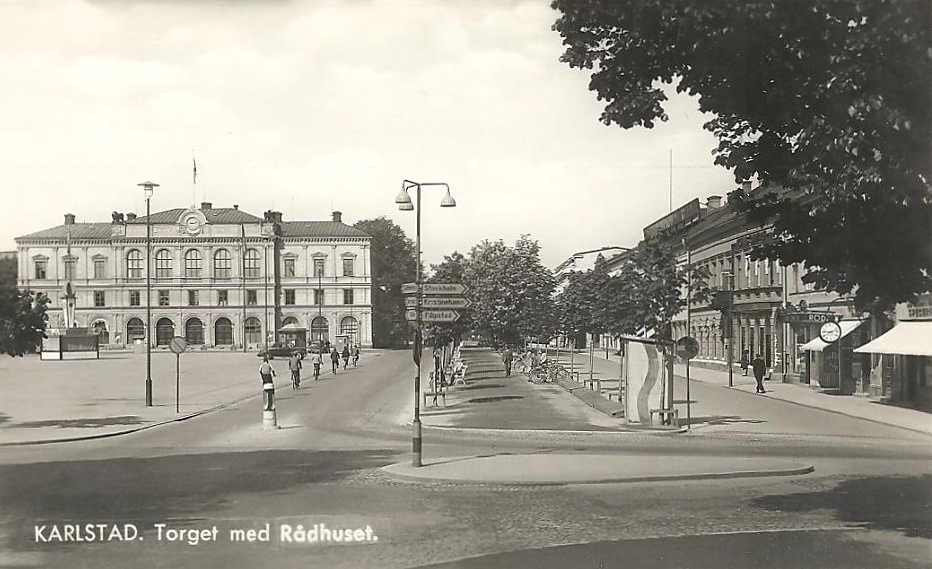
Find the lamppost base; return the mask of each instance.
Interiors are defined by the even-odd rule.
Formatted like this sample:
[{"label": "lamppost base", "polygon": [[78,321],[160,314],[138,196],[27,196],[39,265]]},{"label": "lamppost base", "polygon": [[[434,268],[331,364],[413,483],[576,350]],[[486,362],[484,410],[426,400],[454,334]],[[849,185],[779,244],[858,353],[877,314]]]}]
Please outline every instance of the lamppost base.
[{"label": "lamppost base", "polygon": [[263,410],[263,430],[274,430],[278,429],[277,422],[277,415],[275,409],[271,410]]},{"label": "lamppost base", "polygon": [[421,426],[420,420],[415,420],[412,425],[412,467],[422,467],[422,449]]}]

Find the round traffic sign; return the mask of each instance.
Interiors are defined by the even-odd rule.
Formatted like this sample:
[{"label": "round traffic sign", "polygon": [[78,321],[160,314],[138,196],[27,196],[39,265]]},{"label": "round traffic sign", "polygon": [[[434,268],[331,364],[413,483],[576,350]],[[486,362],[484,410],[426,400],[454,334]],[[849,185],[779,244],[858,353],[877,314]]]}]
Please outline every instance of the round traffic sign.
[{"label": "round traffic sign", "polygon": [[187,343],[185,337],[176,336],[171,339],[169,343],[169,347],[173,353],[177,354],[181,354],[185,351],[187,347]]},{"label": "round traffic sign", "polygon": [[838,341],[841,337],[842,333],[840,325],[836,322],[826,322],[820,327],[819,336],[822,341],[830,344]]},{"label": "round traffic sign", "polygon": [[696,339],[690,336],[679,338],[676,343],[676,355],[683,359],[693,359],[699,352],[699,345]]}]

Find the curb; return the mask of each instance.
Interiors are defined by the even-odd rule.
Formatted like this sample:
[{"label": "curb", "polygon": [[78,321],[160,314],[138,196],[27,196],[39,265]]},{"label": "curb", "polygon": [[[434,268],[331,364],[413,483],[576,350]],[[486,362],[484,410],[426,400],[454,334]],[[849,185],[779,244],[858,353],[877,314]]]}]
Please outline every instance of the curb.
[{"label": "curb", "polygon": [[[932,436],[931,432],[894,423],[854,414],[853,412],[846,412],[791,400],[777,397],[770,397],[771,400],[777,401],[806,408],[832,413],[838,415],[861,420],[885,426],[897,428],[915,433],[923,434],[928,436]],[[735,387],[731,387],[712,382],[690,378],[690,381],[699,381],[707,385],[716,385],[727,390],[735,391]],[[751,395],[757,395],[741,390],[737,391]],[[678,378],[685,379],[685,377],[677,375]],[[780,385],[790,385],[781,383]]]},{"label": "curb", "polygon": [[[563,430],[539,429],[514,429],[492,428],[481,428],[438,426],[427,425],[422,423],[422,430],[433,430],[450,433],[467,434],[509,435],[524,434],[558,435],[575,436],[607,436],[612,438],[620,436],[641,435],[659,435],[663,436],[684,433],[688,430],[684,427],[673,429],[651,429],[616,431]],[[411,429],[412,423],[408,422],[401,426]]]},{"label": "curb", "polygon": [[763,470],[734,471],[686,474],[653,475],[576,481],[515,481],[465,480],[414,476],[409,474],[394,472],[391,468],[404,465],[408,463],[397,463],[380,468],[381,472],[391,478],[404,481],[437,484],[460,485],[474,485],[479,484],[521,486],[560,486],[586,484],[633,483],[678,481],[687,480],[703,480],[749,478],[756,478],[778,476],[793,476],[809,474],[815,471],[814,466],[810,465],[794,468]]}]

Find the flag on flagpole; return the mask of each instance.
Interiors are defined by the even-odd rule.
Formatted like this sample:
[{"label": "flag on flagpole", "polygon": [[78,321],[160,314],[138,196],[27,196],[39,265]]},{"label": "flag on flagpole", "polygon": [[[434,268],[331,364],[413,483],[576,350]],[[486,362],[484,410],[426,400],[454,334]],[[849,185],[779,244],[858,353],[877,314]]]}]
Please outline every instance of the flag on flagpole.
[{"label": "flag on flagpole", "polygon": [[196,159],[193,155],[192,157],[193,165],[193,182],[196,186],[197,169],[196,168]]}]

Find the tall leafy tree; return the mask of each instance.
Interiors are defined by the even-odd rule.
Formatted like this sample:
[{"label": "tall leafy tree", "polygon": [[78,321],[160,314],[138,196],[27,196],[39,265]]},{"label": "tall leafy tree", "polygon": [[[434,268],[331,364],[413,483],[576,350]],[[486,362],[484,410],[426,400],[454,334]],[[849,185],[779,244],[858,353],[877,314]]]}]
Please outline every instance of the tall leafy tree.
[{"label": "tall leafy tree", "polygon": [[775,240],[757,253],[789,263],[802,262],[809,266],[808,281],[828,290],[854,294],[859,307],[880,311],[932,288],[932,120],[929,94],[932,90],[932,4],[926,0],[751,0],[739,2],[697,2],[693,0],[555,0],[551,5],[561,13],[553,27],[563,38],[566,49],[561,59],[573,68],[593,69],[589,86],[605,104],[600,121],[627,129],[665,121],[663,83],[675,84],[678,91],[698,96],[701,110],[715,115],[704,127],[719,139],[714,163],[731,168],[738,182],[757,177],[766,189],[749,195],[733,194],[733,203],[754,221],[773,222]]},{"label": "tall leafy tree", "polygon": [[473,302],[472,314],[474,328],[490,335],[496,342],[519,343],[526,337],[549,338],[555,327],[552,295],[555,285],[553,274],[540,261],[538,243],[525,235],[518,239],[512,247],[501,241],[483,241],[471,250],[463,276],[464,282],[470,289],[470,297]]},{"label": "tall leafy tree", "polygon": [[48,319],[47,310],[48,298],[42,294],[34,295],[29,291],[20,291],[16,285],[17,272],[15,259],[2,259],[0,263],[0,353],[12,356],[19,356],[36,351],[45,335]]},{"label": "tall leafy tree", "polygon": [[599,254],[592,269],[584,272],[575,271],[570,274],[567,287],[560,296],[559,303],[562,308],[560,319],[563,328],[574,336],[579,333],[598,334],[605,333],[612,324],[608,319],[609,314],[604,308],[602,298],[603,292],[610,280],[607,264],[603,256]]},{"label": "tall leafy tree", "polygon": [[384,216],[373,219],[361,220],[355,223],[354,227],[372,236],[371,245],[372,302],[373,308],[373,344],[378,347],[393,347],[405,343],[408,336],[404,315],[405,307],[400,285],[415,280],[416,272],[415,245],[398,225]]}]

